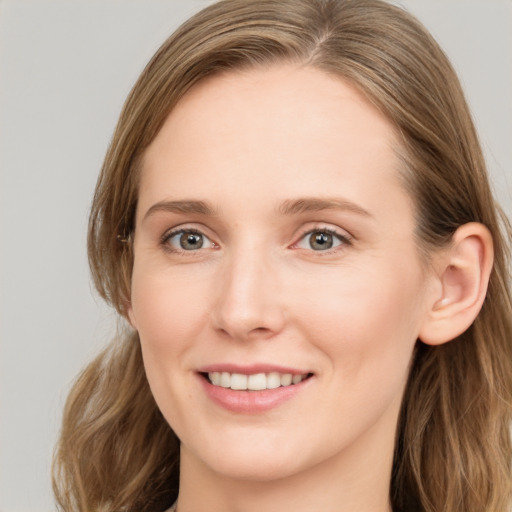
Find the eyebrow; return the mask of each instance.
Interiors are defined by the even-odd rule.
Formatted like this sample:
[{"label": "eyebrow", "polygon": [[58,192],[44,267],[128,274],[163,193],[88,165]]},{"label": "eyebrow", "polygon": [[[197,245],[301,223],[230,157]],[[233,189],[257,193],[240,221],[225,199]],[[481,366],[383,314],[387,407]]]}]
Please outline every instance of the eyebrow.
[{"label": "eyebrow", "polygon": [[338,198],[318,198],[314,197],[310,198],[305,197],[294,200],[286,200],[278,208],[279,213],[286,215],[290,215],[311,212],[316,212],[326,210],[343,210],[348,211],[367,217],[373,217],[373,215],[362,207],[357,204],[347,200]]},{"label": "eyebrow", "polygon": [[163,201],[156,203],[150,207],[144,216],[145,219],[158,212],[179,213],[191,213],[209,216],[215,216],[216,214],[215,210],[206,203],[202,201],[192,200],[182,200],[178,201]]},{"label": "eyebrow", "polygon": [[[282,215],[290,215],[328,210],[343,210],[352,212],[367,217],[373,217],[372,214],[357,204],[347,200],[338,198],[326,198],[307,197],[291,200],[286,200],[277,208],[277,212]],[[189,213],[207,216],[217,216],[217,211],[206,202],[197,200],[177,200],[175,201],[161,201],[151,206],[144,216],[144,220],[157,212],[180,213]]]}]

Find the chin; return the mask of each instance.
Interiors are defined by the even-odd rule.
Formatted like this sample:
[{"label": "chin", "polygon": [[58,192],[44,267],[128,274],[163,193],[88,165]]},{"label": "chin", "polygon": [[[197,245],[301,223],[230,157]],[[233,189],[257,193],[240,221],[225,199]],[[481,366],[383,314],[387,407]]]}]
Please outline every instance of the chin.
[{"label": "chin", "polygon": [[198,449],[194,457],[199,464],[211,471],[225,478],[237,480],[268,482],[289,477],[300,472],[305,464],[297,456],[300,450],[294,450],[291,454],[282,449],[275,449],[278,445],[270,443],[263,446],[259,443],[250,443],[246,441],[242,443],[232,442],[227,446],[222,443],[217,442],[214,449]]},{"label": "chin", "polygon": [[253,482],[266,482],[284,479],[300,472],[300,467],[291,466],[287,463],[283,462],[283,458],[279,457],[278,461],[275,456],[272,458],[268,458],[264,460],[259,459],[255,460],[225,460],[221,462],[217,461],[212,468],[215,472],[223,476],[231,479],[248,481]]}]

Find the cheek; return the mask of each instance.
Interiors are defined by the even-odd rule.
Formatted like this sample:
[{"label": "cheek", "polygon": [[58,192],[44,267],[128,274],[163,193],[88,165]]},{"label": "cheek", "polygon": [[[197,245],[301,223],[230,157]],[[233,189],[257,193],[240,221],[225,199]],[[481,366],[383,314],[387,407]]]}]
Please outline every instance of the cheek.
[{"label": "cheek", "polygon": [[[320,376],[324,389],[329,389],[309,413],[313,418],[316,414],[318,430],[324,423],[335,425],[324,435],[337,447],[342,440],[354,439],[362,432],[381,421],[388,425],[390,431],[396,427],[397,416],[405,387],[417,335],[417,323],[420,317],[420,309],[417,297],[419,283],[413,274],[398,280],[392,277],[400,274],[378,272],[374,274],[354,272],[341,280],[331,279],[325,287],[322,293],[318,293],[318,287],[311,287],[310,300],[302,305],[301,329],[322,356],[324,370]],[[343,435],[339,434],[339,425],[344,425]]]},{"label": "cheek", "polygon": [[190,345],[190,341],[196,338],[204,328],[208,309],[205,304],[208,295],[206,281],[199,279],[191,279],[181,278],[161,272],[138,274],[136,267],[132,279],[132,308],[135,326],[139,333],[145,360],[149,363],[154,361],[156,365],[168,364],[171,360],[179,363],[179,357]]},{"label": "cheek", "polygon": [[367,267],[340,271],[338,276],[334,275],[323,280],[325,286],[319,287],[317,283],[309,283],[307,294],[300,293],[295,296],[307,295],[308,299],[299,306],[302,329],[307,330],[309,339],[330,359],[330,363],[336,373],[344,378],[359,379],[363,375],[369,379],[403,380],[406,373],[419,330],[421,319],[421,276],[415,269],[405,272],[399,264],[378,267],[371,270]]},{"label": "cheek", "polygon": [[190,354],[194,349],[194,341],[200,338],[205,324],[205,313],[208,309],[204,302],[207,296],[204,280],[181,279],[162,271],[148,272],[146,268],[140,275],[135,267],[132,279],[132,306],[141,345],[145,371],[152,393],[162,413],[177,434],[187,431],[187,427],[178,411],[186,411],[192,399],[187,382],[191,369]]}]

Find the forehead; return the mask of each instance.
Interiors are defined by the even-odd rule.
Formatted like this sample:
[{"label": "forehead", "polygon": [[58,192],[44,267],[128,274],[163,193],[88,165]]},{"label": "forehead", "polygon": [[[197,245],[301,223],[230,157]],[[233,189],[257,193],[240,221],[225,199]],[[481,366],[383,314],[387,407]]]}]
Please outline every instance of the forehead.
[{"label": "forehead", "polygon": [[148,203],[163,199],[162,194],[188,196],[196,192],[205,193],[214,198],[217,193],[246,194],[249,201],[251,191],[267,190],[269,196],[284,200],[295,195],[324,195],[332,193],[333,186],[357,199],[362,189],[368,188],[379,194],[384,180],[394,187],[399,185],[398,161],[394,149],[398,140],[392,124],[353,86],[344,80],[313,68],[290,65],[281,65],[238,72],[228,72],[208,78],[195,85],[180,101],[168,117],[161,130],[144,155],[141,180],[140,199]]}]

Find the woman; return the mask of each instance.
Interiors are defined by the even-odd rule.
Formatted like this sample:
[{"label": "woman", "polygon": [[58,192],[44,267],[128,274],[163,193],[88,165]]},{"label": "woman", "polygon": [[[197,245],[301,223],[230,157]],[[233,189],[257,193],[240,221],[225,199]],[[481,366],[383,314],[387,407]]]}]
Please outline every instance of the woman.
[{"label": "woman", "polygon": [[89,255],[97,290],[130,324],[129,332],[85,369],[69,397],[56,459],[55,490],[63,510],[158,511],[177,506],[178,512],[281,509],[337,511],[507,511],[511,501],[511,447],[512,355],[507,222],[495,207],[475,131],[457,79],[444,54],[422,26],[404,11],[378,0],[225,1],[214,4],[189,20],[162,46],[142,74],[126,102],[100,176],[90,218]]}]

